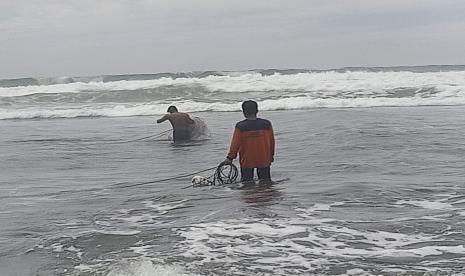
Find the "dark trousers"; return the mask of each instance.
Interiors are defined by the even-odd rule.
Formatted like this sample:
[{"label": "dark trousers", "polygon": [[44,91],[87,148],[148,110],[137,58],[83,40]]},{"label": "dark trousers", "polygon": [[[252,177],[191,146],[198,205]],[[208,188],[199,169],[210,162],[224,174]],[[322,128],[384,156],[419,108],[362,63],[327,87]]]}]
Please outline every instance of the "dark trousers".
[{"label": "dark trousers", "polygon": [[187,129],[174,129],[173,132],[173,141],[187,141],[191,139],[191,132]]},{"label": "dark trousers", "polygon": [[[248,181],[253,181],[254,175],[254,170],[255,168],[241,168],[241,181],[245,182]],[[258,179],[261,180],[267,180],[271,179],[270,172],[270,167],[266,167],[264,168],[256,168],[257,169]]]}]

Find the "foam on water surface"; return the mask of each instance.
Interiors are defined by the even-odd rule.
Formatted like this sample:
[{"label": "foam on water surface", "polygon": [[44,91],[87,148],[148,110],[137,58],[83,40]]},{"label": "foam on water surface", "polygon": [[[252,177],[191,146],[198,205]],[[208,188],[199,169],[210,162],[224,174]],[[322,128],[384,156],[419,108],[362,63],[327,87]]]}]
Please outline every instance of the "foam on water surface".
[{"label": "foam on water surface", "polygon": [[155,264],[148,260],[141,260],[139,261],[133,261],[128,264],[124,263],[123,264],[115,265],[106,276],[151,276],[155,275],[172,276],[196,276],[199,274],[196,274],[185,272],[182,266],[175,265],[171,265]]},{"label": "foam on water surface", "polygon": [[[391,220],[392,227],[378,229],[377,227],[367,228],[365,224],[374,225],[386,222],[370,218],[353,221],[342,220],[330,217],[340,210],[354,206],[352,201],[318,202],[306,207],[295,207],[293,216],[257,217],[244,217],[240,219],[224,219],[194,223],[187,226],[168,228],[163,235],[176,237],[168,258],[154,241],[156,236],[145,238],[143,232],[157,225],[156,221],[143,219],[152,216],[161,222],[189,204],[189,200],[185,199],[163,202],[148,200],[141,201],[136,209],[120,209],[112,216],[101,217],[104,223],[96,223],[103,229],[122,229],[126,228],[134,230],[97,230],[95,234],[112,235],[117,239],[131,236],[128,248],[105,255],[110,259],[92,260],[84,260],[85,253],[78,241],[89,234],[83,233],[81,237],[60,241],[44,247],[58,254],[75,255],[81,262],[74,267],[74,271],[91,271],[113,275],[206,275],[211,272],[215,275],[308,275],[305,273],[325,275],[375,275],[405,272],[405,262],[410,271],[422,272],[436,272],[447,271],[447,261],[437,257],[445,255],[455,256],[451,261],[465,260],[465,247],[452,238],[457,232],[451,228],[431,229],[427,227],[422,231],[413,232],[400,226],[404,223],[435,223],[447,211],[452,211],[462,214],[464,209],[451,207],[454,200],[454,194],[439,194],[429,199],[403,200],[393,201],[390,208],[400,209],[415,206],[427,210],[443,211],[437,215],[423,216],[418,218],[408,217]],[[381,266],[366,263],[367,260],[386,264]],[[120,254],[133,256],[126,258],[118,258]],[[72,226],[74,223],[66,223],[62,226]],[[438,201],[444,205],[437,205]]]},{"label": "foam on water surface", "polygon": [[[363,229],[336,219],[319,218],[317,213],[331,210],[331,206],[340,206],[341,202],[332,204],[315,204],[313,208],[297,208],[297,217],[293,218],[271,219],[230,220],[218,222],[196,224],[189,227],[173,230],[186,239],[180,246],[187,250],[182,254],[187,258],[194,260],[197,264],[206,265],[212,262],[229,263],[233,266],[247,266],[250,271],[273,271],[273,275],[286,275],[297,271],[318,272],[326,271],[328,266],[340,265],[341,260],[356,266],[364,259],[393,260],[402,263],[404,259],[418,259],[424,266],[424,270],[436,271],[432,266],[441,264],[427,258],[447,254],[455,254],[465,259],[465,248],[442,233],[402,233],[401,229],[395,229],[382,231],[371,229]],[[360,269],[354,269],[350,271],[355,275],[372,275]],[[390,268],[386,267],[383,271],[388,272]],[[420,206],[430,207],[429,203]],[[413,217],[409,220],[418,220]]]}]

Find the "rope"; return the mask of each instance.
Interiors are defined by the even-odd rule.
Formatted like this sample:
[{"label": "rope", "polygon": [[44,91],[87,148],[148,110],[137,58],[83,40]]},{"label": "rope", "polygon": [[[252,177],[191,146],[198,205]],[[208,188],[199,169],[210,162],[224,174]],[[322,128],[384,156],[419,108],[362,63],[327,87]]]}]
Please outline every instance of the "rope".
[{"label": "rope", "polygon": [[[114,185],[120,188],[127,188],[157,183],[173,180],[179,179],[191,176],[195,177],[191,179],[192,184],[184,188],[194,187],[219,185],[236,183],[238,175],[238,170],[236,166],[232,163],[228,164],[221,163],[220,165],[212,167],[202,170],[187,174],[183,174],[175,176],[169,178],[159,179],[127,185],[120,186],[119,184]],[[203,172],[209,171],[215,169],[215,171],[210,177],[193,176]]]},{"label": "rope", "polygon": [[171,131],[172,130],[167,130],[162,132],[161,132],[157,134],[151,135],[144,137],[132,140],[124,141],[113,142],[109,142],[107,143],[114,144],[127,143],[139,141],[149,138],[157,138]]},{"label": "rope", "polygon": [[121,188],[127,188],[132,187],[145,185],[150,184],[163,182],[167,181],[172,180],[183,178],[190,176],[192,176],[199,173],[204,172],[217,168],[216,166],[210,168],[195,172],[194,173],[184,174],[172,177],[163,179],[159,179],[150,181],[144,182],[128,185],[122,186],[118,186]]},{"label": "rope", "polygon": [[228,184],[236,183],[238,175],[238,169],[234,164],[230,163],[228,164],[222,163],[216,167],[214,174],[208,177],[196,176],[192,177],[192,184],[183,188],[195,187],[210,186]]},{"label": "rope", "polygon": [[233,164],[232,163],[226,164],[221,163],[217,168],[215,172],[215,176],[214,178],[218,183],[219,184],[230,184],[235,183],[238,176],[238,171],[237,167]]}]

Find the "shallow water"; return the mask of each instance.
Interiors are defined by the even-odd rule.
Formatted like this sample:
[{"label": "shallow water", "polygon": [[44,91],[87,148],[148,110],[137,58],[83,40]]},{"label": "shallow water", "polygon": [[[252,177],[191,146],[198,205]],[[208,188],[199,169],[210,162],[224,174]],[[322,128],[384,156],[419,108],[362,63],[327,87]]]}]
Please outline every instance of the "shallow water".
[{"label": "shallow water", "polygon": [[236,185],[188,188],[190,177],[165,182],[124,187],[130,185],[191,173],[215,166],[224,159],[234,124],[243,117],[239,112],[209,112],[193,114],[205,120],[212,134],[210,139],[176,146],[168,141],[132,141],[170,128],[168,124],[156,126],[154,117],[86,118],[39,120],[2,120],[0,136],[0,275],[315,275],[387,275],[458,274],[465,271],[464,225],[465,207],[464,170],[465,136],[465,112],[462,107],[393,107],[386,108],[319,109],[304,111],[281,111],[265,112],[258,114],[272,121],[275,129],[277,150],[271,176],[276,180],[285,180],[275,184],[240,187]]}]

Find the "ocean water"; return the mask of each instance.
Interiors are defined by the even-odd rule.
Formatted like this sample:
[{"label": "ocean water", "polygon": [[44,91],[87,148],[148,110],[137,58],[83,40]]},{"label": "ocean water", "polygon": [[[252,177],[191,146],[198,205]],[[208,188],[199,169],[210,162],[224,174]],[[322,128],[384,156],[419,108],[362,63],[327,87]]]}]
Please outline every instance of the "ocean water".
[{"label": "ocean water", "polygon": [[[328,71],[294,70],[258,70],[243,72],[204,72],[171,74],[4,80],[0,81],[0,248],[0,275],[341,275],[465,275],[465,141],[465,70],[463,66],[434,66],[428,67],[372,68],[350,68]],[[258,116],[272,120],[275,131],[277,148],[271,176],[277,182],[269,184],[190,187],[190,175],[163,182],[157,180],[193,173],[215,166],[224,159],[235,122],[242,120],[240,104],[243,99],[257,99],[261,110]],[[170,125],[154,123],[171,103],[203,120],[211,131],[208,139],[173,145],[166,133]],[[208,177],[212,171],[197,173]],[[160,133],[157,137],[142,138]]]}]

